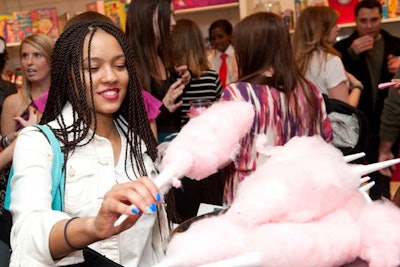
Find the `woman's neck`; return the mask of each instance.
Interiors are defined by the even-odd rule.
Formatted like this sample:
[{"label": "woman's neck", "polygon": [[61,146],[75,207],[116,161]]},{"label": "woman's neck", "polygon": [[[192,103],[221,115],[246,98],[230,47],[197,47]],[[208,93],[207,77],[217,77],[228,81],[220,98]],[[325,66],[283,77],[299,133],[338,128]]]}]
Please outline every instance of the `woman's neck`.
[{"label": "woman's neck", "polygon": [[39,81],[32,83],[31,84],[31,93],[32,99],[35,99],[39,97],[44,93],[49,90],[50,86],[50,79],[42,81],[39,82]]},{"label": "woman's neck", "polygon": [[[117,134],[119,137],[118,131],[114,122],[112,114],[111,116],[105,116],[101,114],[97,114],[96,117],[94,117],[97,121],[96,130],[96,134],[99,136],[110,139],[111,138],[116,136]],[[95,128],[94,127],[94,124],[92,124],[91,129]]]}]

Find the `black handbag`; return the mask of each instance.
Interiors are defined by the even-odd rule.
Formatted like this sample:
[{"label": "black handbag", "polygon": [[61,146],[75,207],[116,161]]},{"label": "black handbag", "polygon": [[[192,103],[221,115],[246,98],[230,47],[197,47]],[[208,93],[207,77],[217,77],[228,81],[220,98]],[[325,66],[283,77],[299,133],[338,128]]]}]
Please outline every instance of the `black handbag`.
[{"label": "black handbag", "polygon": [[81,263],[78,264],[68,265],[64,267],[121,267],[123,266],[111,260],[92,249],[88,247],[87,247],[83,249],[83,254],[85,261]]}]

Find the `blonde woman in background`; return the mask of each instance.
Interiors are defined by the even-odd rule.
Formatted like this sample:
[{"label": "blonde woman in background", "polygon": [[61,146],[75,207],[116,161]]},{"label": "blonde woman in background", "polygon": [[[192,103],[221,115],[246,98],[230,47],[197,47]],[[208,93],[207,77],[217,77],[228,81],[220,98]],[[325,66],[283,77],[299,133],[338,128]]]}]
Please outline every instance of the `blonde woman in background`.
[{"label": "blonde woman in background", "polygon": [[337,24],[338,17],[338,13],[330,7],[324,6],[312,6],[303,10],[297,22],[293,38],[293,45],[296,62],[302,74],[308,79],[315,84],[318,89],[330,98],[336,99],[351,105],[357,107],[363,86],[355,77],[346,72],[340,57],[340,53],[332,47],[338,35],[339,28]]},{"label": "blonde woman in background", "polygon": [[32,34],[24,39],[21,43],[20,50],[20,56],[22,73],[23,77],[22,90],[15,94],[9,96],[5,99],[1,116],[1,133],[3,137],[1,142],[3,146],[9,145],[15,138],[19,130],[28,125],[34,124],[39,122],[41,115],[44,111],[50,85],[50,58],[54,44],[54,41],[46,35],[42,34]]}]

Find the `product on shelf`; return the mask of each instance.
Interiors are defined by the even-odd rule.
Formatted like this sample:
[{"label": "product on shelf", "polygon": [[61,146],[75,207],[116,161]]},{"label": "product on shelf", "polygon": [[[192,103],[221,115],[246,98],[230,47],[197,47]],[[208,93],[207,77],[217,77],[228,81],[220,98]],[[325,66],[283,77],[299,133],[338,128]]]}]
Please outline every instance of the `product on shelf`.
[{"label": "product on shelf", "polygon": [[46,34],[54,39],[58,38],[60,33],[59,32],[58,21],[58,17],[56,8],[42,8],[40,9],[35,9],[31,11],[32,27],[32,32],[35,33],[42,33]]},{"label": "product on shelf", "polygon": [[175,0],[173,1],[175,9],[178,10],[192,8],[204,7],[205,6],[219,5],[231,3],[236,3],[239,1],[237,0]]}]

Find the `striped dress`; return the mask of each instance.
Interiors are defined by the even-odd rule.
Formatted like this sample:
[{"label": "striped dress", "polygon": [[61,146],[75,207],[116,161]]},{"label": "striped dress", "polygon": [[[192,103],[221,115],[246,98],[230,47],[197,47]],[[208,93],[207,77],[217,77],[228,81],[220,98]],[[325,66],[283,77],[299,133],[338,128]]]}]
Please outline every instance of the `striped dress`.
[{"label": "striped dress", "polygon": [[212,103],[219,100],[221,96],[222,90],[220,80],[218,74],[213,70],[207,70],[202,72],[201,77],[197,79],[192,79],[188,86],[187,85],[182,95],[182,99],[183,103],[181,107],[181,126],[185,125],[189,119],[187,115],[190,109],[190,100],[206,99],[211,101]]},{"label": "striped dress", "polygon": [[[325,106],[321,93],[314,87],[315,96],[318,100],[320,107],[316,127],[303,127],[296,123],[294,119],[288,117],[286,103],[284,93],[276,89],[266,85],[260,85],[243,82],[239,82],[228,85],[223,91],[221,101],[243,101],[250,102],[255,108],[255,118],[250,132],[242,139],[240,150],[235,161],[235,169],[231,179],[228,179],[225,186],[224,199],[225,204],[230,205],[235,196],[236,189],[239,183],[256,169],[258,154],[254,145],[255,137],[259,134],[263,134],[267,135],[270,144],[276,146],[284,145],[290,139],[295,136],[304,136],[321,135],[329,143],[332,139],[332,131],[330,123],[326,113]],[[297,100],[300,104],[300,112],[304,126],[307,116],[307,104],[305,96],[298,89]],[[294,106],[293,99],[290,106]]]}]

